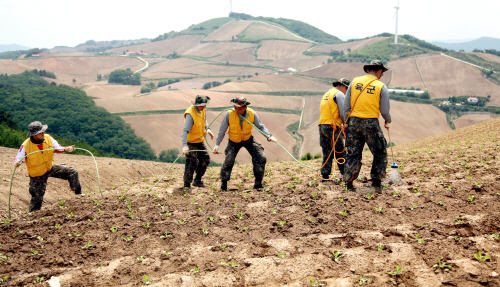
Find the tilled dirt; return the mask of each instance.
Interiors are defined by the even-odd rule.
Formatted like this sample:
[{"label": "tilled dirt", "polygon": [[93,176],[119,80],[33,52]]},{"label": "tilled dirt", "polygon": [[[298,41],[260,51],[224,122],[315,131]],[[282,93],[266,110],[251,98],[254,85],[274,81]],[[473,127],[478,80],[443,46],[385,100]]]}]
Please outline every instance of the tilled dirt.
[{"label": "tilled dirt", "polygon": [[[272,188],[258,191],[251,189],[254,180],[251,165],[241,165],[234,168],[228,192],[220,192],[219,168],[210,168],[204,178],[207,188],[179,189],[182,181],[182,166],[177,167],[147,194],[136,196],[151,187],[159,176],[124,184],[117,182],[113,190],[107,188],[104,200],[96,194],[67,198],[64,203],[45,204],[42,210],[33,214],[16,215],[11,223],[1,225],[0,250],[0,277],[9,276],[6,286],[28,286],[41,277],[46,281],[54,276],[60,279],[62,286],[138,286],[147,284],[144,275],[150,278],[151,286],[360,286],[360,278],[372,281],[361,284],[371,286],[499,286],[500,204],[499,140],[500,120],[495,120],[395,148],[402,181],[393,184],[387,182],[382,195],[368,196],[367,180],[372,157],[367,151],[360,177],[355,185],[362,188],[354,192],[345,191],[340,184],[320,184],[314,171],[290,162],[268,163],[264,182]],[[482,262],[473,256],[479,252],[490,257]],[[397,275],[388,275],[398,267],[406,269]],[[442,268],[434,267],[439,259],[447,265]],[[307,163],[319,167],[319,160]]]}]

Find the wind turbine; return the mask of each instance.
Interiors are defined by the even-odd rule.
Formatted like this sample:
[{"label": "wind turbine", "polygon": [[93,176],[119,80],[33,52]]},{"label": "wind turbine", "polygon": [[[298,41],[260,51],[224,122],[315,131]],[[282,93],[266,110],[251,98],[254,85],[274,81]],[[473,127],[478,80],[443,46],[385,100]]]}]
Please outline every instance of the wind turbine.
[{"label": "wind turbine", "polygon": [[396,22],[395,35],[395,40],[394,44],[398,44],[398,18],[399,4],[399,0],[398,1],[398,2],[397,6],[393,7],[396,9],[396,12],[394,16],[393,15],[393,19],[395,15],[396,18]]},{"label": "wind turbine", "polygon": [[232,0],[230,0],[230,12],[232,12]]}]

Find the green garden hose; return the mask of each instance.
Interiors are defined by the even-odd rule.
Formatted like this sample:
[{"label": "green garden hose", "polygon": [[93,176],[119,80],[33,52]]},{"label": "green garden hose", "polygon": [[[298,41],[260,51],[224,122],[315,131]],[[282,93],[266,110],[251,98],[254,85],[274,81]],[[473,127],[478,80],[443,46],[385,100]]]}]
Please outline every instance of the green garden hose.
[{"label": "green garden hose", "polygon": [[[100,181],[97,163],[95,158],[93,154],[89,151],[85,149],[75,147],[75,149],[77,149],[82,150],[87,152],[93,157],[96,168],[97,175],[99,187],[99,193],[100,191],[102,198],[103,196],[101,189],[100,182]],[[9,221],[11,218],[11,210],[10,206],[11,198],[11,193],[13,180],[17,167],[15,167],[11,178],[9,194],[8,205],[9,217]],[[58,149],[48,149],[36,151],[29,154],[22,158],[21,161],[23,160],[28,156],[39,152],[55,150],[61,150],[60,148]]]}]

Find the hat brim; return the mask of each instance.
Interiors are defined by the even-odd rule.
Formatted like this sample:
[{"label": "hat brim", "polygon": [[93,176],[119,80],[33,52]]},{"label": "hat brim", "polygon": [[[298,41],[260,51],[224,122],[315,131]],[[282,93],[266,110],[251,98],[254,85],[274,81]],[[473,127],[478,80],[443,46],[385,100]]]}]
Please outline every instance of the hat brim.
[{"label": "hat brim", "polygon": [[33,133],[29,132],[28,131],[28,136],[33,136],[41,133],[46,131],[48,127],[48,125],[42,125],[42,129],[38,131]]},{"label": "hat brim", "polygon": [[209,104],[207,103],[203,103],[195,104],[195,101],[191,101],[191,103],[195,106],[206,106]]},{"label": "hat brim", "polygon": [[[363,67],[363,68],[365,72],[366,74],[368,70],[368,68],[373,68],[380,67],[380,65],[366,65],[364,66]],[[389,70],[389,69],[384,66],[382,66],[383,70],[383,72],[385,72]]]},{"label": "hat brim", "polygon": [[337,81],[332,83],[333,87],[337,87],[339,85],[343,85],[347,87],[349,87],[339,81]]},{"label": "hat brim", "polygon": [[247,102],[243,105],[239,105],[234,102],[234,99],[229,102],[232,103],[234,106],[239,107],[245,107],[251,104],[250,102]]}]

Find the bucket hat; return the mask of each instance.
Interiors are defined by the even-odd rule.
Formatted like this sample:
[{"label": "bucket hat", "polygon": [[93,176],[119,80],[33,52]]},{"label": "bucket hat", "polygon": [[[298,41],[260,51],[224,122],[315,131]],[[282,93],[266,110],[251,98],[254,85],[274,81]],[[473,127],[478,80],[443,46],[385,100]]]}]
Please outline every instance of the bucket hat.
[{"label": "bucket hat", "polygon": [[230,103],[234,104],[237,107],[244,107],[250,105],[251,103],[247,101],[245,97],[243,96],[239,96],[234,99],[231,99]]},{"label": "bucket hat", "polygon": [[195,101],[191,101],[191,103],[195,106],[207,106],[210,102],[210,98],[208,96],[204,95],[197,95],[195,99]]},{"label": "bucket hat", "polygon": [[352,83],[350,81],[344,78],[342,78],[332,83],[333,86],[336,87],[341,84],[347,87],[350,87],[348,86]]},{"label": "bucket hat", "polygon": [[36,122],[33,122],[28,125],[28,129],[29,131],[27,135],[29,136],[33,136],[46,131],[48,127],[48,125],[42,125],[42,123],[38,121],[34,121]]},{"label": "bucket hat", "polygon": [[386,68],[382,62],[383,61],[378,60],[374,60],[369,63],[371,64],[365,65],[363,67],[364,71],[367,72],[368,68],[382,68],[384,72],[390,69]]}]

